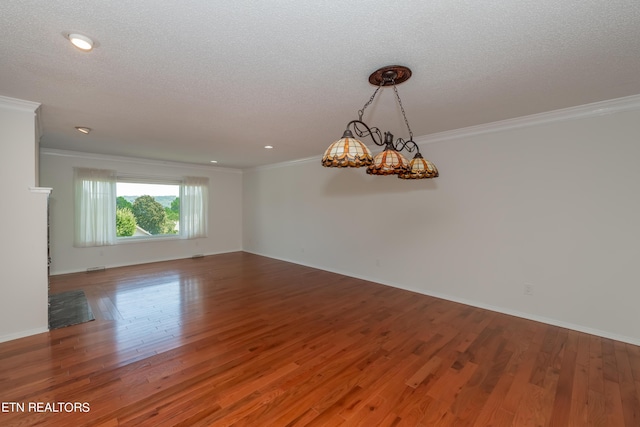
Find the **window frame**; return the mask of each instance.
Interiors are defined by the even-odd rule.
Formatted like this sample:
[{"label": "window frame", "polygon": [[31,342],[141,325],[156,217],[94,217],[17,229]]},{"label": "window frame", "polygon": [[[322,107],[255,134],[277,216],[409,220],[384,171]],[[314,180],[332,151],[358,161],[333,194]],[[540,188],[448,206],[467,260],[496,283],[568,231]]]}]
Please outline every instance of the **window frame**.
[{"label": "window frame", "polygon": [[[116,200],[119,195],[117,192],[117,184],[120,183],[140,184],[157,185],[178,185],[178,198],[180,197],[184,183],[183,178],[175,178],[144,175],[124,174],[117,174],[116,179]],[[178,240],[186,238],[185,237],[181,228],[177,234],[163,234],[144,236],[115,236],[115,244],[124,244],[157,241]],[[182,212],[180,212],[180,219],[182,216]]]}]

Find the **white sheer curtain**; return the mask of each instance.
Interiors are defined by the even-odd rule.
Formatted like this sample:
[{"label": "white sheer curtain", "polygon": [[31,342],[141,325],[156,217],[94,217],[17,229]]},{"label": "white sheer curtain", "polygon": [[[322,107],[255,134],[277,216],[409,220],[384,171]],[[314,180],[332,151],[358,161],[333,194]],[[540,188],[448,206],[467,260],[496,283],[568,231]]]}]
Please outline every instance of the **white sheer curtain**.
[{"label": "white sheer curtain", "polygon": [[185,177],[181,189],[180,204],[181,218],[179,226],[182,236],[189,239],[207,236],[207,228],[208,186],[209,178],[197,177]]},{"label": "white sheer curtain", "polygon": [[79,168],[74,168],[75,201],[75,236],[74,245],[78,247],[100,246],[114,244],[116,235],[115,224],[116,198],[116,171]]}]

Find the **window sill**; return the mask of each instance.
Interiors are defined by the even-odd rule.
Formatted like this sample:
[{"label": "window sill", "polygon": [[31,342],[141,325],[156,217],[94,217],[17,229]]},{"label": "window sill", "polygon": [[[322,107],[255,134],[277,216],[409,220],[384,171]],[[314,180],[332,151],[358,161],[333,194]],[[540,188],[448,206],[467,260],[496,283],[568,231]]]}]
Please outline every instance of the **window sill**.
[{"label": "window sill", "polygon": [[181,240],[183,236],[177,235],[164,235],[166,236],[148,237],[132,237],[116,238],[116,245],[121,244],[139,243],[148,242],[168,241],[177,240]]}]

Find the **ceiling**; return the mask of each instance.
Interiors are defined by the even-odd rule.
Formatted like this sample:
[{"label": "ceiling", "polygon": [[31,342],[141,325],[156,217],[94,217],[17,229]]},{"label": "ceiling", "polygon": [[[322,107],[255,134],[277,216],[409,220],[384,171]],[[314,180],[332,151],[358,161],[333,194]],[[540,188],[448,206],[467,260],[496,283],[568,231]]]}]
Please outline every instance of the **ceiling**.
[{"label": "ceiling", "polygon": [[[308,3],[297,0],[180,0],[69,0],[61,3],[48,0],[3,0],[0,10],[0,95],[42,103],[42,147],[115,155],[206,164],[217,159],[217,166],[245,168],[321,155],[374,92],[367,76],[381,66],[399,64],[412,68],[413,78],[397,87],[415,137],[640,93],[640,3],[636,0],[499,0],[488,2],[457,0],[390,2],[386,0],[316,0]],[[365,121],[406,139],[407,133],[391,88],[384,88],[364,116]],[[73,31],[91,37],[97,45],[90,53],[78,51],[64,36]],[[74,126],[86,126],[94,129],[88,136],[78,133]]]}]

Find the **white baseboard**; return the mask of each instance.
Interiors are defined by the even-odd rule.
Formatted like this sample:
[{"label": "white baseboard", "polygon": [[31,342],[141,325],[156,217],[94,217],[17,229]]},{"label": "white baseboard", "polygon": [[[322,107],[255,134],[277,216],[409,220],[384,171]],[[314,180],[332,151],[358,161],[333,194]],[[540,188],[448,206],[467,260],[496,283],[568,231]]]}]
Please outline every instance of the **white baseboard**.
[{"label": "white baseboard", "polygon": [[18,332],[2,336],[0,336],[0,343],[17,339],[22,338],[29,336],[46,332],[50,330],[46,327],[43,328],[37,328]]},{"label": "white baseboard", "polygon": [[[159,262],[172,261],[182,259],[189,259],[193,258],[193,254],[185,254],[184,256],[176,257],[172,257],[153,260],[145,261],[143,262],[119,263],[103,266],[102,270],[103,269],[107,269],[130,266],[135,265],[142,265],[146,264]],[[87,267],[83,268],[77,269],[58,271],[53,271],[49,274],[52,276],[79,273],[84,272],[82,273],[87,273]],[[197,255],[207,256],[225,254],[225,253],[242,252],[241,248],[239,249],[224,251],[204,253]]]},{"label": "white baseboard", "polygon": [[640,339],[626,336],[581,325],[570,323],[555,319],[492,305],[436,292],[430,292],[420,289],[408,287],[395,283],[385,283],[376,278],[356,275],[350,272],[345,272],[300,262],[299,261],[276,257],[244,249],[244,251],[249,253],[313,268],[380,284],[446,300],[471,306],[513,316],[543,323],[588,334],[623,342],[638,346],[640,346]]}]

